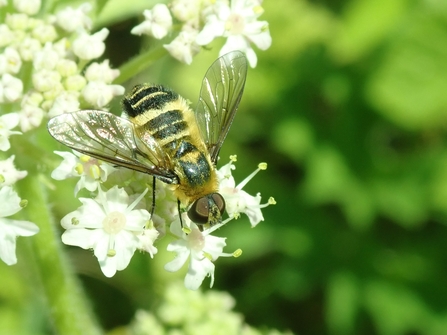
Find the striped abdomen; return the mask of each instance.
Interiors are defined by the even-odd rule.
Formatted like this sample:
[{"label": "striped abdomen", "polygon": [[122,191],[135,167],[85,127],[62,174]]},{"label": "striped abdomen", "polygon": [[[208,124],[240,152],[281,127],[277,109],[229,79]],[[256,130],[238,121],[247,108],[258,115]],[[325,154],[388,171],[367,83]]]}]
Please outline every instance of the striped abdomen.
[{"label": "striped abdomen", "polygon": [[162,86],[137,85],[130,94],[123,99],[123,107],[132,122],[137,125],[136,130],[142,139],[148,133],[155,138],[166,153],[171,157],[173,170],[179,178],[179,191],[186,197],[178,196],[189,203],[202,196],[217,191],[217,184],[214,169],[205,146],[200,136],[193,113],[184,99],[174,92]]}]

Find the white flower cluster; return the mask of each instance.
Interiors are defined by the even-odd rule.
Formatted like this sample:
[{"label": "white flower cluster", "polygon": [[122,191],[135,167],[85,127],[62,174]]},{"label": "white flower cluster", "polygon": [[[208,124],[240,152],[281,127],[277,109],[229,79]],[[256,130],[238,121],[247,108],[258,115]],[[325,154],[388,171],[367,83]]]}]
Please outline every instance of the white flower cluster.
[{"label": "white flower cluster", "polygon": [[82,206],[65,216],[61,222],[66,230],[61,237],[64,243],[87,249],[93,249],[104,275],[110,277],[127,267],[134,253],[138,249],[149,253],[152,258],[158,251],[154,244],[159,239],[168,234],[175,239],[168,245],[167,250],[177,253],[175,259],[165,265],[165,269],[172,272],[177,271],[189,260],[189,266],[184,285],[190,289],[198,289],[206,276],[211,276],[211,287],[214,280],[214,262],[220,257],[236,257],[240,255],[240,250],[230,253],[224,253],[225,238],[210,235],[216,230],[242,213],[247,214],[253,227],[263,220],[261,209],[275,202],[271,197],[267,204],[261,204],[261,195],[251,196],[242,189],[257,172],[266,168],[266,164],[260,164],[259,168],[241,183],[236,185],[231,173],[235,168],[235,155],[231,158],[230,162],[217,171],[221,186],[219,190],[226,202],[229,217],[220,224],[202,230],[182,212],[183,230],[181,225],[177,207],[177,202],[167,185],[157,181],[155,195],[156,207],[152,218],[151,214],[153,199],[152,176],[125,169],[117,169],[105,163],[84,155],[61,152],[55,152],[65,159],[53,172],[52,177],[59,180],[77,176],[79,180],[75,188],[76,193],[84,188],[96,194],[96,198],[80,198]]},{"label": "white flower cluster", "polygon": [[[41,0],[15,0],[8,3],[0,0],[2,22],[0,22],[0,152],[11,149],[10,136],[21,134],[39,126],[45,116],[51,117],[69,111],[76,111],[84,103],[90,107],[103,108],[113,97],[124,93],[124,87],[110,84],[120,73],[110,68],[108,61],[98,63],[92,61],[101,56],[105,50],[104,40],[108,34],[107,28],[90,35],[91,21],[87,15],[92,6],[87,3],[75,9],[68,7],[53,15],[41,19],[37,16],[41,8]],[[5,219],[13,215],[26,205],[26,201],[21,200],[12,187],[16,181],[25,177],[27,172],[17,170],[13,163],[15,156],[10,154],[8,159],[0,160],[0,258],[9,265],[16,263],[15,249],[17,236],[28,236],[36,234],[39,229],[33,222]],[[0,153],[0,158],[7,157]]]},{"label": "white flower cluster", "polygon": [[268,49],[272,42],[267,21],[258,21],[259,16],[263,13],[262,0],[217,0],[213,1],[185,0],[173,0],[168,6],[164,4],[157,4],[150,10],[144,10],[145,21],[132,29],[132,33],[138,35],[146,34],[158,39],[164,38],[172,30],[174,20],[180,24],[180,31],[172,41],[164,46],[173,57],[185,63],[190,64],[194,56],[200,51],[201,47],[209,45],[215,38],[220,37],[226,38],[226,42],[220,51],[220,56],[235,50],[239,50],[245,53],[251,67],[255,67],[257,63],[257,57],[251,45],[255,45],[262,50]]},{"label": "white flower cluster", "polygon": [[55,14],[42,18],[34,17],[40,11],[40,0],[15,0],[12,4],[13,11],[6,13],[5,21],[0,24],[0,102],[2,109],[17,114],[21,131],[25,132],[39,126],[45,116],[51,117],[65,112],[78,110],[84,105],[90,107],[103,109],[113,97],[124,93],[124,87],[117,85],[111,85],[112,81],[119,75],[119,71],[110,68],[108,60],[99,63],[93,61],[102,55],[105,49],[104,41],[109,32],[105,28],[93,34],[90,33],[92,23],[87,14],[91,9],[91,5],[86,3],[76,8],[66,7]]},{"label": "white flower cluster", "polygon": [[[12,187],[17,181],[27,176],[27,172],[17,170],[13,163],[16,156],[12,155],[4,160],[0,160],[0,259],[10,266],[18,262],[15,254],[16,246],[16,238],[19,236],[29,236],[34,235],[40,230],[33,222],[17,220],[6,218],[17,213],[26,205],[26,201],[22,201]],[[19,122],[19,116],[15,113],[9,113],[0,116],[0,151],[4,152],[10,149],[9,137],[12,135],[20,135],[22,132],[10,130],[17,126]]]},{"label": "white flower cluster", "polygon": [[[21,200],[17,193],[14,191],[12,187],[6,184],[6,182],[2,182],[0,186],[0,259],[8,265],[12,265],[18,262],[15,252],[16,246],[16,238],[19,236],[32,236],[39,232],[39,228],[33,223],[28,221],[9,219],[8,217],[17,213],[26,205],[26,201]],[[16,178],[24,178],[21,176],[26,175],[26,172],[20,171],[16,171]],[[12,156],[9,161],[0,162],[0,164],[4,166],[12,163],[14,156]],[[10,174],[15,167],[10,168],[6,167],[6,169]]]},{"label": "white flower cluster", "polygon": [[149,334],[153,335],[176,334],[227,334],[250,335],[293,335],[289,331],[283,332],[273,329],[265,329],[259,330],[247,324],[244,320],[243,315],[237,313],[233,310],[236,303],[235,299],[226,292],[212,291],[201,292],[200,290],[196,291],[189,291],[176,282],[168,285],[161,300],[162,302],[152,313],[142,310],[138,310],[133,321],[128,329],[128,333],[134,335],[142,335]]}]

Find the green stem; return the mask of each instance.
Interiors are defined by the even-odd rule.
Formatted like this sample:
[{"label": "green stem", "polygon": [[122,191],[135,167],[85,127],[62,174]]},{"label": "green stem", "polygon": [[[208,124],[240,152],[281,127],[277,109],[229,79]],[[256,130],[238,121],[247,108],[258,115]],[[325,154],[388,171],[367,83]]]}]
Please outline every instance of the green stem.
[{"label": "green stem", "polygon": [[95,335],[104,334],[93,315],[91,308],[80,283],[73,271],[65,253],[63,252],[59,234],[57,230],[49,208],[46,190],[38,175],[29,175],[17,184],[20,195],[28,200],[28,205],[25,210],[28,220],[37,224],[41,231],[31,238],[32,244],[32,249],[43,288],[44,294],[49,305],[51,320],[58,334],[71,335],[84,334]]},{"label": "green stem", "polygon": [[132,59],[128,62],[124,64],[120,67],[120,74],[114,81],[115,84],[121,84],[144,70],[153,64],[153,63],[167,54],[167,50],[161,46],[143,53]]}]

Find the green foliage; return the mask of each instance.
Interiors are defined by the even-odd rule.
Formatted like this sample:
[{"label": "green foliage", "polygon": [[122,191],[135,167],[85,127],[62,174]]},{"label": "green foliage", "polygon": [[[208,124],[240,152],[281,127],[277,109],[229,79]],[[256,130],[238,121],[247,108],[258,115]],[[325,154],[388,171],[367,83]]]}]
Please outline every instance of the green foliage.
[{"label": "green foliage", "polygon": [[[230,140],[242,143],[237,152],[250,171],[253,159],[268,161],[269,167],[253,189],[261,189],[263,196],[273,195],[279,204],[265,210],[265,221],[253,231],[239,225],[231,227],[229,242],[236,240],[234,247],[241,247],[245,253],[238,260],[225,262],[225,281],[218,274],[217,286],[226,285],[249,320],[304,334],[442,334],[447,331],[447,291],[445,286],[447,254],[445,224],[447,217],[446,113],[447,71],[447,7],[443,1],[344,1],[331,8],[302,1],[264,2],[273,38],[272,48],[261,54],[258,67],[250,72],[246,90],[239,114],[230,133]],[[256,130],[246,132],[248,116],[240,117],[243,113],[256,116]]]}]

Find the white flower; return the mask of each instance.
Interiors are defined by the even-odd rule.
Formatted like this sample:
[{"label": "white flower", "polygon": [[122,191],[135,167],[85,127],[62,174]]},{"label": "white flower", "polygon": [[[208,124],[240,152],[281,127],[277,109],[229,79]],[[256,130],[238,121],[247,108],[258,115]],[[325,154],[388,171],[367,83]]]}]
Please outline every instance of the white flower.
[{"label": "white flower", "polygon": [[68,32],[72,32],[81,28],[89,30],[92,25],[92,21],[86,14],[91,11],[92,7],[91,3],[82,3],[76,10],[69,6],[60,11],[56,15],[56,21],[59,26],[63,29]]},{"label": "white flower", "polygon": [[32,61],[38,51],[41,50],[42,46],[40,42],[36,39],[31,37],[25,37],[25,39],[19,44],[18,48],[21,58],[25,61]]},{"label": "white flower", "polygon": [[22,106],[28,105],[39,106],[42,101],[43,101],[43,97],[41,93],[34,90],[31,90],[26,93],[21,102],[21,106],[24,107]]},{"label": "white flower", "polygon": [[28,15],[32,15],[36,14],[39,10],[41,5],[41,1],[39,0],[14,0],[13,2],[15,9],[19,12],[24,13]]},{"label": "white flower", "polygon": [[77,74],[78,68],[76,62],[72,60],[64,58],[57,62],[55,69],[63,77],[68,77],[73,76]]},{"label": "white flower", "polygon": [[56,87],[61,85],[61,75],[57,71],[46,69],[40,69],[42,70],[35,71],[32,76],[32,81],[35,89],[41,92],[51,91]]},{"label": "white flower", "polygon": [[0,187],[0,257],[7,265],[11,265],[17,263],[17,260],[15,252],[16,244],[16,238],[19,236],[31,236],[36,234],[39,230],[39,229],[33,222],[8,219],[6,217],[14,214],[21,210],[20,202],[21,200],[15,191],[9,186]]},{"label": "white flower", "polygon": [[139,35],[145,34],[150,35],[157,39],[160,39],[166,36],[168,32],[172,25],[172,18],[168,8],[165,4],[156,4],[152,10],[144,10],[143,14],[145,18],[145,21],[133,28],[131,31],[132,34]]},{"label": "white flower", "polygon": [[65,216],[61,221],[62,226],[66,229],[62,236],[62,240],[65,244],[77,246],[86,249],[94,249],[94,253],[105,276],[112,277],[118,271],[122,270],[127,267],[135,251],[140,246],[140,241],[137,235],[142,234],[145,226],[150,218],[150,213],[145,209],[133,209],[144,196],[146,192],[142,193],[136,200],[129,204],[129,197],[125,191],[116,186],[106,192],[99,189],[97,199],[79,198],[83,205],[75,211]]},{"label": "white flower", "polygon": [[24,178],[27,174],[27,171],[20,171],[15,168],[14,163],[15,155],[11,155],[8,159],[1,161],[0,162],[0,174],[2,182],[3,183],[0,183],[2,186],[10,186],[15,183],[19,180]]},{"label": "white flower", "polygon": [[61,57],[59,53],[51,42],[47,42],[49,43],[45,43],[44,47],[36,52],[32,57],[33,61],[33,64],[35,71],[44,69],[47,70],[51,70],[55,69],[58,62]]},{"label": "white flower", "polygon": [[63,37],[56,42],[52,43],[53,49],[58,53],[61,58],[65,58],[72,59],[73,55],[72,55],[71,51],[69,52],[70,45],[71,45],[69,40],[65,37]]},{"label": "white flower", "polygon": [[38,127],[41,123],[44,116],[44,111],[40,107],[30,104],[22,104],[22,108],[19,113],[20,121],[20,128],[22,132],[26,132],[30,130]]},{"label": "white flower", "polygon": [[77,194],[80,189],[85,188],[91,192],[95,191],[99,186],[100,182],[104,182],[107,178],[109,174],[116,170],[109,164],[108,164],[91,157],[75,152],[75,153],[55,151],[54,153],[64,158],[60,165],[52,172],[51,177],[56,180],[63,180],[72,177],[81,177],[75,187],[75,194]]},{"label": "white flower", "polygon": [[80,91],[86,86],[87,82],[87,81],[84,76],[83,76],[79,74],[74,74],[74,75],[67,77],[64,81],[64,86],[67,91]]},{"label": "white flower", "polygon": [[23,90],[23,82],[19,79],[13,76],[8,73],[2,75],[0,82],[0,103],[9,102],[13,102],[17,100],[21,97]]},{"label": "white flower", "polygon": [[200,51],[200,46],[195,42],[197,34],[197,31],[191,28],[186,30],[181,31],[179,34],[171,43],[163,45],[171,55],[178,60],[187,64],[192,64],[193,56]]},{"label": "white flower", "polygon": [[110,102],[114,96],[123,95],[125,90],[123,86],[117,85],[109,85],[103,82],[99,81],[94,81],[89,83],[82,89],[82,95],[87,102],[97,108],[102,108]]},{"label": "white flower", "polygon": [[72,48],[75,55],[84,60],[91,60],[100,57],[103,53],[105,49],[104,41],[109,33],[109,29],[104,28],[92,35],[90,35],[84,32],[73,42]]},{"label": "white flower", "polygon": [[37,24],[32,31],[32,36],[43,44],[47,43],[48,42],[53,42],[57,37],[58,36],[55,28],[52,24],[46,24],[40,23],[42,24]]},{"label": "white flower", "polygon": [[14,32],[12,31],[11,30],[8,25],[4,24],[0,24],[0,47],[4,47],[11,44],[11,43],[14,39]]},{"label": "white flower", "polygon": [[17,134],[21,134],[21,132],[17,131],[11,131],[11,129],[17,126],[19,122],[19,115],[16,113],[11,113],[0,116],[0,149],[1,151],[5,151],[9,149],[10,147],[9,136]]},{"label": "white flower", "polygon": [[159,235],[159,233],[157,229],[156,229],[152,226],[148,227],[146,227],[140,235],[137,235],[139,242],[138,249],[148,252],[153,259],[154,255],[158,252],[158,249],[154,246],[154,242],[155,242]]},{"label": "white flower", "polygon": [[26,14],[20,13],[16,13],[10,14],[8,13],[4,22],[8,25],[11,30],[18,31],[24,31],[29,27],[29,23],[31,19]]},{"label": "white flower", "polygon": [[[43,102],[41,106],[44,110],[48,110],[51,106],[53,103],[54,99],[59,96],[63,91],[64,93],[64,88],[61,82],[53,82],[54,84],[53,86],[49,87],[49,89],[45,91],[42,91],[42,97],[43,95],[45,101]],[[59,76],[55,76],[52,78],[47,78],[50,79],[46,84],[48,84],[53,79],[58,77]],[[53,72],[55,71],[50,71]]]},{"label": "white flower", "polygon": [[254,51],[251,47],[250,43],[254,43],[259,49],[264,50],[270,47],[272,40],[268,28],[268,23],[265,21],[258,21],[257,18],[262,13],[262,9],[256,1],[251,2],[244,0],[232,0],[230,7],[222,3],[216,3],[215,12],[206,16],[206,23],[203,29],[198,35],[196,41],[200,45],[207,45],[215,38],[219,36],[227,37],[227,41],[220,51],[220,56],[235,50],[239,50],[245,53],[251,67],[255,67],[257,62],[257,57]]},{"label": "white flower", "polygon": [[57,96],[48,112],[48,117],[53,117],[64,113],[73,112],[79,110],[80,105],[79,100],[79,92],[65,91]]},{"label": "white flower", "polygon": [[199,18],[201,4],[202,0],[174,0],[171,4],[171,10],[175,18],[179,20],[184,22],[193,21],[197,21]]},{"label": "white flower", "polygon": [[118,69],[111,69],[109,64],[109,60],[106,60],[101,63],[95,62],[89,65],[85,72],[85,78],[89,81],[100,81],[106,83],[110,83],[119,76],[120,72]]},{"label": "white flower", "polygon": [[8,73],[15,74],[19,72],[21,67],[22,63],[20,56],[18,52],[15,48],[10,47],[6,47],[8,48],[5,48],[2,54],[0,54],[0,74]]},{"label": "white flower", "polygon": [[212,287],[214,282],[214,271],[215,267],[213,263],[219,256],[232,256],[234,255],[221,252],[226,244],[225,238],[217,237],[210,235],[211,232],[225,224],[226,222],[214,226],[201,232],[193,222],[190,222],[186,215],[182,215],[182,222],[191,228],[189,234],[184,233],[181,228],[180,221],[178,217],[170,226],[171,233],[180,238],[168,245],[167,250],[177,253],[175,259],[165,265],[166,270],[172,272],[178,271],[186,262],[190,258],[188,271],[184,282],[186,288],[193,290],[198,289],[206,276],[210,276],[211,280],[210,287]]},{"label": "white flower", "polygon": [[259,222],[264,220],[261,209],[271,204],[275,203],[274,199],[270,198],[267,204],[260,204],[261,197],[259,192],[256,196],[252,196],[243,190],[243,188],[258,172],[267,168],[267,164],[263,163],[259,164],[258,169],[251,174],[240,183],[237,186],[233,177],[231,171],[235,169],[234,161],[236,161],[236,157],[232,155],[230,162],[219,169],[217,172],[219,180],[219,193],[224,197],[226,205],[226,210],[230,217],[231,218],[238,218],[240,213],[245,213],[249,219],[252,227],[256,226]]}]

